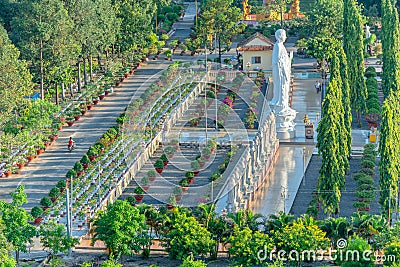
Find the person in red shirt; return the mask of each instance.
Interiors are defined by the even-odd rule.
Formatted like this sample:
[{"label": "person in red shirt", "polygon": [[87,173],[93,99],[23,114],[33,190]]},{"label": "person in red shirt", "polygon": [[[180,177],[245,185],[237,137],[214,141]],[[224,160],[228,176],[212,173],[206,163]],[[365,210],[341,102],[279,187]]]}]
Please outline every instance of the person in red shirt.
[{"label": "person in red shirt", "polygon": [[68,149],[71,151],[74,145],[74,140],[73,142],[72,138],[71,136],[68,142]]}]

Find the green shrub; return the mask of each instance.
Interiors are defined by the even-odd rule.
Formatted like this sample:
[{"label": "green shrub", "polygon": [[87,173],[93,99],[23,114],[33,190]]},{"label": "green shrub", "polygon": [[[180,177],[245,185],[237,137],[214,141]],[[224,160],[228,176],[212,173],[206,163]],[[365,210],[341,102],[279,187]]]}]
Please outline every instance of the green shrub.
[{"label": "green shrub", "polygon": [[43,211],[41,207],[37,206],[36,206],[32,208],[31,213],[31,214],[35,219],[39,217],[43,214]]},{"label": "green shrub", "polygon": [[135,186],[134,193],[138,195],[143,195],[145,192],[143,188],[139,186],[137,186],[136,188]]},{"label": "green shrub", "polygon": [[367,88],[378,88],[378,82],[375,78],[371,77],[370,77],[366,79],[366,84]]},{"label": "green shrub", "polygon": [[366,154],[364,155],[363,155],[361,159],[364,160],[368,160],[375,161],[376,159],[375,155],[371,154]]},{"label": "green shrub", "polygon": [[362,177],[357,180],[357,183],[360,185],[364,184],[373,185],[374,183],[374,181],[372,177],[368,175],[366,175]]},{"label": "green shrub", "polygon": [[367,168],[363,168],[365,169],[360,170],[360,172],[365,174],[371,176],[375,174],[374,170]]},{"label": "green shrub", "polygon": [[66,186],[66,181],[64,179],[60,180],[57,184],[56,187],[60,189],[63,188],[67,187]]},{"label": "green shrub", "polygon": [[375,161],[373,161],[365,159],[366,160],[362,160],[361,162],[361,166],[365,168],[371,168],[371,169],[375,167],[376,165]]},{"label": "green shrub", "polygon": [[377,74],[375,68],[371,66],[370,66],[366,68],[364,76],[367,78],[372,78],[377,76]]},{"label": "green shrub", "polygon": [[353,178],[358,182],[360,180],[364,179],[366,177],[370,177],[366,174],[361,172],[357,172],[359,173],[354,174]]},{"label": "green shrub", "polygon": [[80,161],[82,164],[89,164],[90,162],[90,160],[87,154],[85,153],[82,157]]},{"label": "green shrub", "polygon": [[66,177],[69,178],[76,178],[77,176],[77,174],[75,170],[73,169],[71,169],[67,172]]},{"label": "green shrub", "polygon": [[161,159],[157,159],[155,163],[154,164],[155,169],[156,168],[163,169],[164,168],[164,164],[162,160]]},{"label": "green shrub", "polygon": [[337,260],[337,264],[343,267],[371,267],[375,266],[375,262],[373,258],[373,252],[371,256],[370,254],[371,259],[367,259],[361,255],[367,251],[371,251],[371,248],[367,241],[355,235],[353,235],[348,241],[347,246],[342,250],[344,251],[338,251],[338,253],[344,253],[340,255],[355,255],[347,252],[352,252],[356,251],[359,252],[355,254],[359,255],[359,258],[354,260],[355,261],[350,261],[353,259],[344,259],[347,257],[343,257],[343,261]]},{"label": "green shrub", "polygon": [[193,255],[191,255],[187,257],[179,267],[207,267],[207,264],[200,260],[195,260],[193,259]]},{"label": "green shrub", "polygon": [[47,207],[46,208],[51,206],[52,205],[52,201],[47,197],[46,196],[41,199],[40,203],[43,207]]},{"label": "green shrub", "polygon": [[385,261],[384,264],[386,266],[391,266],[396,267],[394,266],[399,266],[400,256],[400,242],[398,242],[394,241],[386,246],[384,249],[385,255],[388,260],[389,258],[389,256],[393,258],[394,256],[395,260],[396,261]]},{"label": "green shrub", "polygon": [[371,108],[368,108],[367,114],[376,114],[380,115],[381,113],[380,109],[376,109],[375,107]]},{"label": "green shrub", "polygon": [[59,188],[55,187],[54,187],[50,190],[49,195],[49,197],[54,198],[56,198],[60,193],[60,192]]},{"label": "green shrub", "polygon": [[74,170],[77,172],[79,172],[83,171],[83,167],[81,163],[79,161],[77,162],[76,162],[74,166]]}]

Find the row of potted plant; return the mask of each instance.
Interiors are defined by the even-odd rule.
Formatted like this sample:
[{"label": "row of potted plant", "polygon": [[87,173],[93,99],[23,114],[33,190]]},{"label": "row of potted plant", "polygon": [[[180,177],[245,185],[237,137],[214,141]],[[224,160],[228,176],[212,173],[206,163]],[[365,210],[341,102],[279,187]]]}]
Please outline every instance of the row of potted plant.
[{"label": "row of potted plant", "polygon": [[366,144],[364,147],[363,156],[362,154],[361,163],[362,169],[356,173],[353,177],[356,181],[358,185],[356,192],[358,198],[357,202],[353,203],[353,205],[358,211],[367,212],[370,210],[370,202],[375,199],[375,189],[373,175],[374,177],[374,171],[376,164],[376,157],[377,153],[375,149],[376,148],[374,144]]},{"label": "row of potted plant", "polygon": [[366,69],[365,75],[367,79],[366,80],[367,91],[368,93],[366,104],[367,110],[367,114],[365,118],[368,123],[370,128],[373,127],[377,128],[380,117],[381,109],[381,105],[378,96],[378,83],[376,79],[375,80],[376,74],[376,72],[374,67],[370,66]]}]

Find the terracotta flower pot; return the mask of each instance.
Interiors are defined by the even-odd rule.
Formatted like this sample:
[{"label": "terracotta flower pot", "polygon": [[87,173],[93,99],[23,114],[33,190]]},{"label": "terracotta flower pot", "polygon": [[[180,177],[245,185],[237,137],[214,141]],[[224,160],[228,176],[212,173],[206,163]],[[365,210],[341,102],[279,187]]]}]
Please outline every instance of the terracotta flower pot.
[{"label": "terracotta flower pot", "polygon": [[99,100],[95,99],[97,100],[93,100],[93,104],[96,105],[98,104]]},{"label": "terracotta flower pot", "polygon": [[152,183],[153,182],[156,180],[156,177],[149,177],[149,179]]},{"label": "terracotta flower pot", "polygon": [[12,173],[12,171],[7,171],[3,174],[5,174],[5,177],[10,177]]},{"label": "terracotta flower pot", "polygon": [[92,162],[93,161],[97,158],[96,157],[95,155],[91,156],[88,156],[90,161]]},{"label": "terracotta flower pot", "polygon": [[39,217],[34,220],[34,224],[39,225],[43,219],[42,217]]},{"label": "terracotta flower pot", "polygon": [[168,165],[168,161],[163,161],[164,167]]},{"label": "terracotta flower pot", "polygon": [[106,96],[109,95],[110,91],[108,90],[106,90],[105,93]]},{"label": "terracotta flower pot", "polygon": [[194,175],[194,176],[198,176],[199,172],[200,171],[193,171]]},{"label": "terracotta flower pot", "polygon": [[144,191],[147,192],[148,192],[150,186],[148,185],[144,185],[142,186],[141,186]]},{"label": "terracotta flower pot", "polygon": [[75,115],[77,116],[74,116],[75,121],[78,121],[80,119],[80,115]]},{"label": "terracotta flower pot", "polygon": [[68,126],[70,126],[71,127],[74,123],[74,121],[69,121],[67,122]]},{"label": "terracotta flower pot", "polygon": [[182,192],[184,193],[188,193],[187,192],[189,188],[188,186],[182,186],[181,189],[182,187]]},{"label": "terracotta flower pot", "polygon": [[23,163],[18,163],[17,165],[19,169],[21,169],[26,165]]},{"label": "terracotta flower pot", "polygon": [[88,169],[89,164],[82,164],[84,170]]},{"label": "terracotta flower pot", "polygon": [[82,116],[86,114],[87,112],[87,110],[85,109],[83,110],[81,110],[81,114]]},{"label": "terracotta flower pot", "polygon": [[194,180],[194,178],[187,178],[189,184],[193,184]]},{"label": "terracotta flower pot", "polygon": [[144,196],[142,195],[134,195],[135,199],[138,203],[141,203]]},{"label": "terracotta flower pot", "polygon": [[156,172],[160,174],[163,172],[163,168],[155,168]]},{"label": "terracotta flower pot", "polygon": [[87,108],[88,110],[92,110],[93,106],[90,104],[91,105],[87,105]]},{"label": "terracotta flower pot", "polygon": [[99,99],[102,100],[105,98],[105,95],[99,95]]},{"label": "terracotta flower pot", "polygon": [[177,201],[181,201],[182,197],[182,195],[175,195],[176,202]]}]

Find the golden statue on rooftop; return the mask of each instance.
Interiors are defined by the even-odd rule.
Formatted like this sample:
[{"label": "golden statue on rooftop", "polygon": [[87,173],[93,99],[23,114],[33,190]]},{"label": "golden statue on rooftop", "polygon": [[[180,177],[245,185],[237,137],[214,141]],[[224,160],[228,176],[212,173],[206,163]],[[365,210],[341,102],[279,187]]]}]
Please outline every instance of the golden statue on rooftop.
[{"label": "golden statue on rooftop", "polygon": [[248,5],[248,0],[243,0],[242,4],[243,6],[243,19],[245,20],[249,20],[249,17],[251,8],[249,4]]}]

